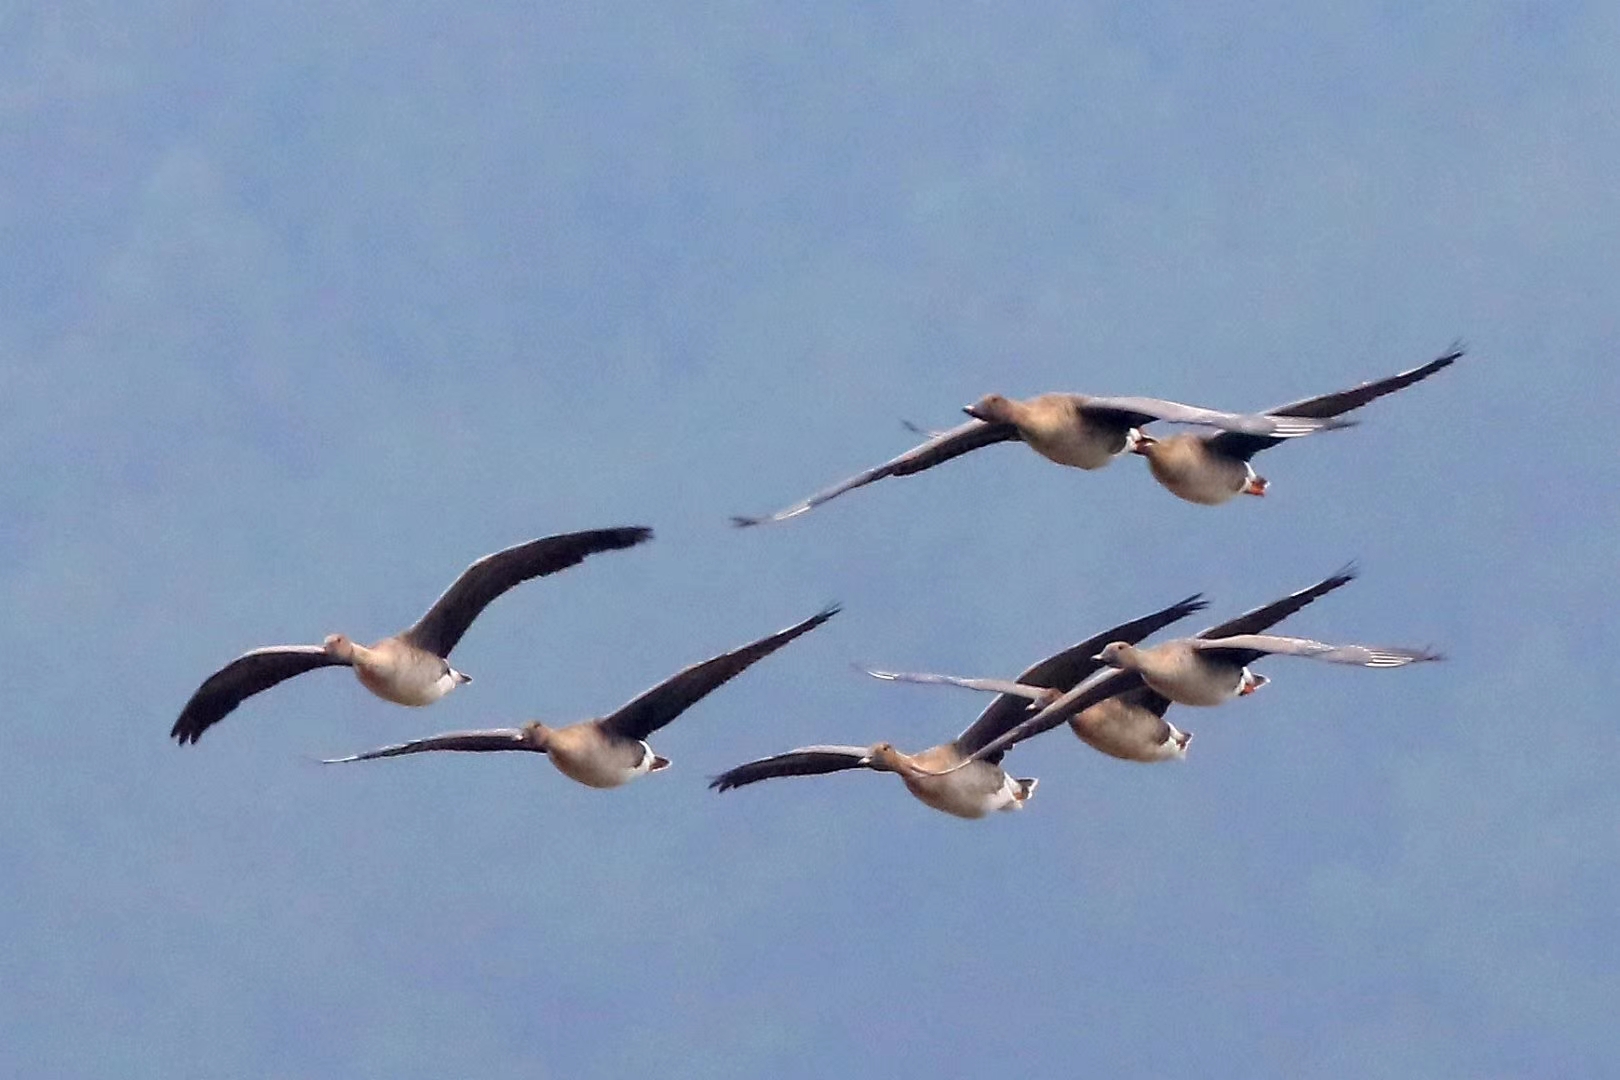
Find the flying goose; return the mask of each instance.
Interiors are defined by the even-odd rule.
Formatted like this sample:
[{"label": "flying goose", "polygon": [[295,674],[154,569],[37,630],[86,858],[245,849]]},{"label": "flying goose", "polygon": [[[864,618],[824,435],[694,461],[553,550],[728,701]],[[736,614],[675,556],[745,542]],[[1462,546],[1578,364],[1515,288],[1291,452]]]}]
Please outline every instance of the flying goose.
[{"label": "flying goose", "polygon": [[583,531],[537,539],[485,556],[467,568],[420,619],[407,630],[365,647],[342,634],[327,635],[322,645],[281,645],[258,648],[240,656],[207,678],[187,702],[169,734],[181,744],[193,743],[246,699],[294,676],[325,666],[351,666],[361,684],[377,696],[400,705],[421,706],[433,703],[471,678],[450,666],[446,658],[477,616],[498,596],[524,581],[568,568],[597,552],[630,547],[652,538],[652,529],[638,526]]},{"label": "flying goose", "polygon": [[1096,658],[1109,666],[1138,673],[1145,685],[1178,704],[1211,707],[1254,692],[1270,680],[1250,671],[1246,664],[1267,655],[1291,655],[1335,663],[1375,668],[1391,668],[1444,658],[1432,650],[1354,645],[1332,645],[1314,640],[1273,635],[1245,634],[1213,639],[1195,638],[1177,639],[1144,649],[1123,641],[1110,643]]},{"label": "flying goose", "polygon": [[993,443],[1022,440],[1050,461],[1089,470],[1101,468],[1118,455],[1134,447],[1140,427],[1154,420],[1216,427],[1257,438],[1286,439],[1343,424],[1339,421],[1319,418],[1229,413],[1146,397],[1094,397],[1065,393],[1047,393],[1023,401],[992,393],[964,409],[974,420],[936,435],[902,455],[834,485],[776,513],[761,517],[733,516],[733,524],[744,527],[794,518],[841,494],[889,476],[911,475]]},{"label": "flying goose", "polygon": [[998,696],[968,728],[952,740],[916,754],[905,754],[886,741],[867,746],[818,745],[806,747],[739,765],[714,778],[709,787],[722,792],[770,778],[815,775],[860,768],[896,773],[914,797],[932,808],[962,818],[977,819],[996,811],[1021,809],[1038,785],[1036,779],[1010,777],[1001,767],[1001,752],[987,753],[982,750],[1027,715],[1029,698],[1043,699],[1068,689],[1099,667],[1094,655],[1100,646],[1114,639],[1138,641],[1206,605],[1195,595],[1140,619],[1109,629],[1027,669],[1013,685],[984,680],[981,688],[1014,687],[1015,691]]},{"label": "flying goose", "polygon": [[615,788],[647,773],[667,768],[670,760],[654,753],[646,740],[716,688],[796,638],[823,624],[840,610],[832,606],[798,624],[682,670],[606,716],[555,728],[534,720],[519,728],[447,733],[338,758],[324,759],[323,764],[339,764],[431,751],[524,751],[546,754],[560,773],[591,788]]},{"label": "flying goose", "polygon": [[[1269,483],[1254,470],[1250,460],[1253,455],[1282,441],[1279,436],[1229,429],[1213,435],[1182,433],[1161,439],[1139,432],[1130,449],[1146,458],[1152,475],[1161,485],[1184,500],[1205,505],[1219,505],[1239,494],[1264,496]],[[1460,343],[1441,356],[1421,366],[1384,379],[1368,382],[1344,391],[1277,406],[1265,411],[1267,415],[1331,420],[1387,394],[1405,388],[1445,368],[1465,354]]]},{"label": "flying goose", "polygon": [[[1091,747],[1107,755],[1129,761],[1152,762],[1183,759],[1193,736],[1163,718],[1172,701],[1144,684],[1132,673],[1113,671],[1104,676],[1116,687],[1130,686],[1065,717],[1057,714],[1019,726],[1020,736],[1008,735],[999,748],[1003,753],[1015,743],[1056,726],[1066,718],[1073,732]],[[1357,572],[1348,566],[1323,581],[1198,633],[1197,638],[1225,638],[1264,631],[1327,593],[1351,581]],[[900,681],[945,684],[1021,695],[1043,707],[1057,699],[1052,690],[1014,683],[931,674],[868,672],[877,677]]]},{"label": "flying goose", "polygon": [[1348,569],[1324,582],[1206,631],[1192,639],[1178,639],[1127,653],[1114,645],[1135,646],[1133,642],[1110,643],[1096,659],[1103,663],[1128,665],[1114,672],[1103,672],[1083,682],[980,750],[979,755],[999,753],[1119,694],[1145,687],[1159,698],[1141,698],[1144,708],[1161,716],[1171,702],[1213,705],[1253,691],[1269,680],[1247,671],[1247,662],[1270,653],[1285,654],[1369,667],[1394,667],[1444,658],[1429,650],[1330,645],[1305,639],[1276,637],[1251,632],[1262,629],[1354,576]]}]

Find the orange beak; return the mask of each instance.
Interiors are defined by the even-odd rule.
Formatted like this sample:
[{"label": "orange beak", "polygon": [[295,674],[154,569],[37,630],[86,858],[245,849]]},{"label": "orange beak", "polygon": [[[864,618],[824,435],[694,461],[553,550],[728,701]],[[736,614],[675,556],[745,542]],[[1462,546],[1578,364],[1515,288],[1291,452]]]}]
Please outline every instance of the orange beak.
[{"label": "orange beak", "polygon": [[1242,493],[1250,495],[1264,497],[1268,487],[1268,483],[1264,478],[1256,476],[1248,481],[1242,490]]}]

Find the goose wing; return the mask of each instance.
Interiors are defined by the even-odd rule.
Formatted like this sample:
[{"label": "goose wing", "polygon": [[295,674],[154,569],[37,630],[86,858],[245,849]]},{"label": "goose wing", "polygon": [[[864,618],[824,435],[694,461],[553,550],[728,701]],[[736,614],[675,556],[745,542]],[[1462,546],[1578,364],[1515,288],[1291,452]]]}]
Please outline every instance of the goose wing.
[{"label": "goose wing", "polygon": [[832,618],[841,609],[834,605],[792,626],[741,647],[688,667],[648,690],[600,721],[604,727],[625,738],[641,740],[672,721],[699,700],[755,663]]},{"label": "goose wing", "polygon": [[527,750],[541,752],[527,740],[523,730],[513,728],[445,733],[337,758],[321,759],[323,764],[349,763],[430,751],[454,751],[471,752]]},{"label": "goose wing", "polygon": [[710,788],[722,792],[771,778],[816,775],[866,767],[869,761],[868,748],[853,746],[817,745],[797,749],[773,756],[744,763],[712,778]]},{"label": "goose wing", "polygon": [[846,492],[890,476],[912,475],[984,446],[1021,438],[1014,425],[974,420],[931,437],[924,443],[889,461],[851,477],[771,515],[757,517],[733,516],[732,523],[739,527],[746,527],[793,518]]},{"label": "goose wing", "polygon": [[1344,422],[1327,417],[1321,418],[1288,415],[1240,414],[1187,405],[1173,401],[1144,397],[1088,397],[1081,406],[1082,411],[1093,414],[1106,414],[1130,426],[1138,426],[1156,420],[1177,423],[1217,427],[1225,431],[1272,439],[1276,441],[1306,435],[1325,428],[1344,426]]},{"label": "goose wing", "polygon": [[1196,636],[1206,639],[1261,633],[1319,598],[1353,580],[1358,572],[1352,564],[1313,585],[1251,610],[1201,632]]},{"label": "goose wing", "polygon": [[238,657],[206,679],[190,698],[172,727],[169,735],[182,744],[195,743],[204,731],[224,718],[247,698],[295,676],[325,666],[347,666],[346,662],[330,657],[320,645],[277,645],[255,649]]},{"label": "goose wing", "polygon": [[1358,645],[1335,645],[1309,639],[1271,635],[1250,634],[1211,639],[1191,638],[1191,645],[1200,652],[1217,654],[1239,663],[1246,663],[1265,655],[1290,655],[1334,663],[1377,668],[1401,667],[1416,662],[1441,660],[1442,655],[1432,650]]},{"label": "goose wing", "polygon": [[572,567],[597,552],[631,547],[652,538],[652,529],[638,526],[591,530],[540,538],[487,555],[470,565],[415,624],[400,636],[405,642],[446,658],[479,614],[497,597],[524,581]]},{"label": "goose wing", "polygon": [[[1446,352],[1425,364],[1383,379],[1368,381],[1345,390],[1288,403],[1265,410],[1270,415],[1302,418],[1335,418],[1361,407],[1378,398],[1410,386],[1449,366],[1466,354],[1462,343],[1455,343]],[[1212,448],[1223,454],[1245,460],[1258,451],[1276,445],[1278,438],[1234,431],[1221,433],[1209,439]]]}]

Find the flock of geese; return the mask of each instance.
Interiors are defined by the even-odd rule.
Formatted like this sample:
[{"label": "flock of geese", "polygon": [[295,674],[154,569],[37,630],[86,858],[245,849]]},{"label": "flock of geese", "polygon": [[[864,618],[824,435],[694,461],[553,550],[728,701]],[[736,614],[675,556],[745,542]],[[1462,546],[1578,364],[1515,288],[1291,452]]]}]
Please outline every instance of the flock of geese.
[{"label": "flock of geese", "polygon": [[[1010,776],[1001,763],[1016,744],[1064,724],[1097,751],[1128,761],[1154,762],[1185,757],[1191,736],[1164,718],[1171,705],[1212,706],[1252,693],[1269,681],[1248,666],[1269,655],[1292,656],[1375,669],[1441,659],[1425,649],[1339,645],[1268,633],[1278,622],[1355,578],[1349,566],[1322,581],[1184,638],[1143,646],[1143,640],[1207,606],[1198,594],[1104,631],[1036,663],[1013,679],[971,678],[942,674],[868,671],[881,680],[956,686],[997,695],[972,724],[949,742],[909,755],[886,741],[867,746],[816,745],[741,764],[713,778],[710,787],[722,792],[768,779],[862,769],[896,773],[913,796],[932,808],[967,819],[1024,807],[1038,781]],[[909,476],[994,443],[1021,441],[1050,461],[1091,471],[1128,452],[1143,456],[1154,479],[1182,500],[1214,506],[1241,494],[1264,496],[1268,485],[1251,464],[1254,454],[1285,441],[1353,424],[1344,414],[1435,374],[1464,355],[1457,345],[1422,366],[1349,389],[1240,415],[1150,398],[1045,394],[1022,401],[991,394],[963,410],[972,418],[895,458],[765,517],[733,517],[742,528],[791,519],[849,491],[891,476]],[[597,553],[631,548],[652,538],[651,528],[630,525],[543,537],[490,554],[471,564],[414,625],[368,646],[334,633],[318,645],[279,645],[250,650],[208,677],[186,703],[169,734],[182,745],[193,743],[250,697],[317,667],[350,667],[362,686],[386,701],[409,706],[429,706],[471,678],[451,665],[449,655],[480,613],[496,598],[523,582],[571,568]],[[716,688],[838,613],[835,605],[785,629],[685,668],[607,715],[556,728],[534,720],[519,727],[440,734],[329,760],[337,764],[434,751],[525,751],[544,754],[563,775],[594,788],[612,788],[670,764],[645,741]],[[1209,430],[1159,437],[1142,430],[1156,420]]]}]

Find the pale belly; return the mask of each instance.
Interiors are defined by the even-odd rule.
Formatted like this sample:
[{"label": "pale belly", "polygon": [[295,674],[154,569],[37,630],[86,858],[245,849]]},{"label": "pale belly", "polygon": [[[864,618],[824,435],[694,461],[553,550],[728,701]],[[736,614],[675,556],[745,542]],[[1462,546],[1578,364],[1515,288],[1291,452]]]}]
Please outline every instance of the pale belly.
[{"label": "pale belly", "polygon": [[608,789],[621,786],[649,772],[655,757],[643,742],[643,755],[639,761],[630,763],[617,754],[588,751],[581,752],[553,747],[547,752],[551,762],[564,775],[591,788]]},{"label": "pale belly", "polygon": [[378,697],[396,704],[408,706],[425,706],[438,701],[456,687],[457,681],[452,673],[415,673],[381,672],[357,666],[353,670],[360,683]]},{"label": "pale belly", "polygon": [[1175,738],[1176,730],[1152,710],[1126,704],[1116,699],[1109,699],[1069,719],[1070,726],[1079,738],[1098,751],[1118,759],[1148,763],[1183,757],[1185,753],[1184,746]]},{"label": "pale belly", "polygon": [[1017,798],[1015,783],[1000,767],[977,763],[958,772],[936,777],[905,778],[904,782],[915,798],[932,808],[961,818],[978,819],[996,811],[1022,808],[1022,802]]},{"label": "pale belly", "polygon": [[1223,462],[1207,461],[1190,463],[1185,467],[1164,464],[1154,458],[1149,460],[1150,471],[1162,486],[1184,500],[1203,505],[1220,505],[1238,495],[1248,476],[1248,470],[1238,463],[1234,469]]},{"label": "pale belly", "polygon": [[1125,435],[1108,432],[1094,432],[1084,429],[1067,428],[1057,432],[1025,432],[1023,437],[1027,444],[1043,456],[1056,463],[1086,470],[1093,470],[1105,466],[1125,448]]},{"label": "pale belly", "polygon": [[1143,681],[1154,690],[1178,704],[1206,707],[1221,705],[1237,696],[1241,679],[1241,670],[1231,672],[1228,680],[1226,670],[1220,669],[1212,676],[1203,672],[1179,677],[1150,677],[1146,672],[1142,673]]}]

